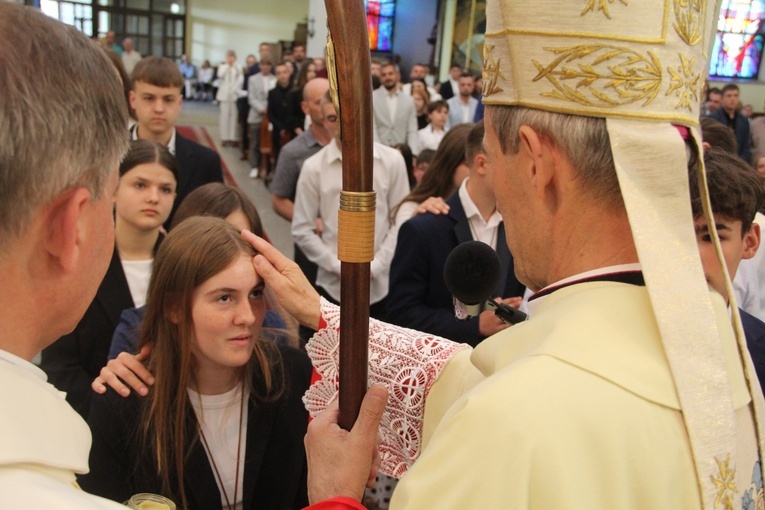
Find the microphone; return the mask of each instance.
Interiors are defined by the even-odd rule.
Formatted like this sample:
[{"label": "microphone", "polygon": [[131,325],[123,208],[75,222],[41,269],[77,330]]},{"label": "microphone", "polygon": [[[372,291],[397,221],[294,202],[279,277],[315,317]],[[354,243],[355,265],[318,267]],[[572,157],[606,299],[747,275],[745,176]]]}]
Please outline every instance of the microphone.
[{"label": "microphone", "polygon": [[458,320],[466,320],[471,317],[477,316],[487,307],[494,308],[496,316],[506,323],[511,325],[528,320],[527,314],[493,299],[491,295],[501,278],[501,266],[499,258],[495,251],[488,245],[479,241],[469,241],[460,244],[452,250],[445,262],[444,271],[444,279],[447,287],[453,296],[455,316]]}]

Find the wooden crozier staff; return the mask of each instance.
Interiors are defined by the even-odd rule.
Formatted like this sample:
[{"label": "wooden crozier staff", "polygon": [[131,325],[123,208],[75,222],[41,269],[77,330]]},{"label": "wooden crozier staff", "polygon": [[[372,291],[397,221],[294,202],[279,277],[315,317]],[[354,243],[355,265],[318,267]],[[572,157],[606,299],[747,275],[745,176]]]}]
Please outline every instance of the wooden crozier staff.
[{"label": "wooden crozier staff", "polygon": [[349,431],[356,419],[367,387],[367,372],[370,290],[370,263],[374,257],[375,196],[373,189],[373,120],[369,41],[363,0],[325,0],[329,28],[327,66],[333,100],[341,125],[343,183],[338,216],[338,257],[341,262],[341,297],[339,373],[339,425]]}]

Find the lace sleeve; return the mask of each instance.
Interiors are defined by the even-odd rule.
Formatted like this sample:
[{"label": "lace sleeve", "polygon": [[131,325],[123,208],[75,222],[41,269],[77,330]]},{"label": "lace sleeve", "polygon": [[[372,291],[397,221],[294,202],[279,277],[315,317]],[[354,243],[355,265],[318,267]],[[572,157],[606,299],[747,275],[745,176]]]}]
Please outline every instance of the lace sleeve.
[{"label": "lace sleeve", "polygon": [[[429,390],[451,357],[468,346],[421,332],[391,325],[371,319],[369,333],[369,384],[383,384],[388,387],[390,396],[381,424],[381,436],[380,453],[382,463],[380,471],[390,476],[401,477],[418,457],[420,452],[425,404]],[[310,414],[314,416],[325,409],[327,405],[337,398],[339,345],[340,308],[322,299],[321,314],[326,326],[316,333],[306,347],[315,368],[322,378],[307,391],[303,400]]]}]

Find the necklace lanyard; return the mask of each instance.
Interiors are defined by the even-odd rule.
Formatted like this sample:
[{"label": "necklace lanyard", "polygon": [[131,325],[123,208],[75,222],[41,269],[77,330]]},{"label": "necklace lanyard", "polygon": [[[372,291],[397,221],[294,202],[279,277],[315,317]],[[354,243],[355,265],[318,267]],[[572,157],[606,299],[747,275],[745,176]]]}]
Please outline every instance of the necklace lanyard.
[{"label": "necklace lanyard", "polygon": [[[239,481],[240,463],[243,419],[244,399],[244,386],[242,383],[238,436],[234,492],[232,501],[229,499],[228,494],[225,488],[224,483],[214,458],[213,452],[207,441],[200,422],[198,420],[198,428],[200,436],[208,453],[217,480],[226,502],[228,510],[235,510],[237,500]],[[200,394],[200,408],[202,407]]]}]

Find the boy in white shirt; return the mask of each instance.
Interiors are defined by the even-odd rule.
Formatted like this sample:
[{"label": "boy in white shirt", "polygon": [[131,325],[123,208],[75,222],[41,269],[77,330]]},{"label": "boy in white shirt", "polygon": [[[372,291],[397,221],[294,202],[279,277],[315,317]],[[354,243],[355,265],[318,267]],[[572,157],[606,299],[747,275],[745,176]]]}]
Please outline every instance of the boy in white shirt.
[{"label": "boy in white shirt", "polygon": [[428,149],[437,150],[439,143],[444,136],[447,130],[446,125],[448,118],[449,107],[446,101],[442,100],[430,102],[427,108],[429,123],[426,127],[418,131],[418,136],[421,150]]}]

